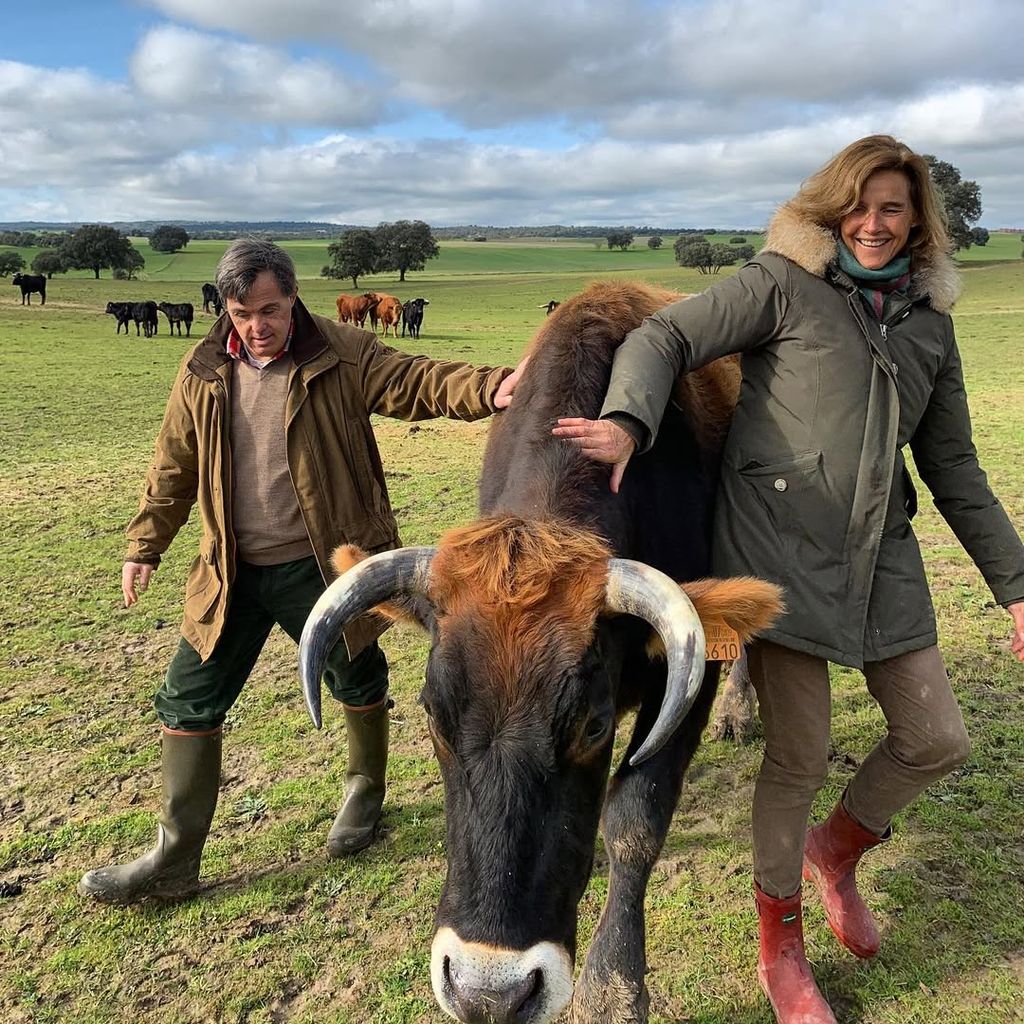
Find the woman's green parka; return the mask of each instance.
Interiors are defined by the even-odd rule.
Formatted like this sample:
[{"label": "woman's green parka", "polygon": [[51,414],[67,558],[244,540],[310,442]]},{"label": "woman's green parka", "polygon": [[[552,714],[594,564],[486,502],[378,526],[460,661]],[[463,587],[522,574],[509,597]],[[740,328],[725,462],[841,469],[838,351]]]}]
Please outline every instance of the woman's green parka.
[{"label": "woman's green parka", "polygon": [[891,296],[883,324],[872,318],[853,281],[837,267],[834,234],[783,207],[772,222],[764,251],[732,277],[701,294],[666,307],[629,335],[618,351],[602,416],[625,414],[645,427],[640,452],[651,445],[676,375],[730,353],[741,353],[742,386],[723,456],[713,539],[713,570],[720,575],[753,574],[784,586],[787,612],[765,636],[778,644],[854,667],[936,644],[935,620],[920,551],[911,523],[917,499],[902,452],[909,443],[918,471],[940,511],[978,567],[1000,605],[1024,599],[1024,547],[1001,505],[991,492],[974,447],[960,361],[949,312],[959,292],[959,278],[947,255],[937,252],[917,254],[908,297]]}]

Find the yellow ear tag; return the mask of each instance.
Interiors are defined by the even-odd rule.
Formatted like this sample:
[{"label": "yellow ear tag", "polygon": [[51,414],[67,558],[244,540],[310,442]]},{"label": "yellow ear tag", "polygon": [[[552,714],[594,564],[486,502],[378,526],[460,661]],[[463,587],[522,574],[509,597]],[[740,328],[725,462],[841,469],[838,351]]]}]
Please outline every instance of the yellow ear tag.
[{"label": "yellow ear tag", "polygon": [[739,658],[743,647],[738,632],[731,628],[722,619],[702,621],[706,642],[706,661],[720,661],[735,660]]}]

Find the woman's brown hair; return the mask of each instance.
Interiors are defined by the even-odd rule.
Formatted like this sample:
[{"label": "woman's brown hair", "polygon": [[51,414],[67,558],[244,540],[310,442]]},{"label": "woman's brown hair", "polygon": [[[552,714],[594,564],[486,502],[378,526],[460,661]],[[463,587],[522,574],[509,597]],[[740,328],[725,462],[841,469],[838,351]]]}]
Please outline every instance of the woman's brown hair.
[{"label": "woman's brown hair", "polygon": [[787,206],[803,217],[830,230],[838,229],[841,219],[856,208],[867,179],[876,171],[893,170],[903,173],[909,181],[911,198],[918,223],[910,232],[909,247],[912,254],[932,254],[937,251],[948,252],[951,248],[945,221],[944,206],[931,180],[927,160],[890,135],[871,135],[851,143],[803,183],[799,191]]}]

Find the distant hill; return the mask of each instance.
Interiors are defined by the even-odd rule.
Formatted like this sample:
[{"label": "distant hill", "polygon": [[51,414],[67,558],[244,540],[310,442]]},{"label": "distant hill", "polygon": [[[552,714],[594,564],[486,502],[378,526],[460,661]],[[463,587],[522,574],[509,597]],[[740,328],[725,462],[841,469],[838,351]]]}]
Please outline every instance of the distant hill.
[{"label": "distant hill", "polygon": [[183,227],[192,238],[235,238],[246,235],[261,235],[273,238],[336,238],[355,226],[322,222],[268,221],[258,222],[165,220],[152,220],[105,222],[97,221],[46,222],[40,221],[0,222],[0,230],[39,231],[71,231],[87,223],[103,223],[115,228],[125,234],[135,236],[148,236],[154,229],[162,224],[172,224]]},{"label": "distant hill", "polygon": [[[106,222],[88,221],[56,222],[32,221],[0,222],[0,230],[23,231],[71,231],[85,223],[105,223],[128,235],[147,236],[160,224],[173,224],[183,227],[192,238],[235,238],[246,235],[259,235],[274,239],[318,238],[337,238],[349,230],[369,226],[318,222],[270,221],[252,222],[168,220],[155,220]],[[456,225],[452,226],[432,226],[432,233],[439,239],[475,239],[479,240],[526,237],[570,237],[603,238],[612,230],[627,231],[637,236],[670,235],[692,232],[707,234],[722,233],[758,233],[759,228],[703,228],[639,225],[535,225],[513,226]]]}]

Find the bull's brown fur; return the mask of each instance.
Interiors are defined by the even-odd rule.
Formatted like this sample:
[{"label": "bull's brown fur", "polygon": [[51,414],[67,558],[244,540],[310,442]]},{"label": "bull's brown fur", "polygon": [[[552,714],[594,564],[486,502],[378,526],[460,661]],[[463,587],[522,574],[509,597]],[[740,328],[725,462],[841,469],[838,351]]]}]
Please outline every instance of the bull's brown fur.
[{"label": "bull's brown fur", "polygon": [[684,583],[682,587],[703,621],[721,620],[738,632],[744,642],[771,625],[782,612],[784,607],[781,588],[771,583],[751,577],[735,577],[726,579],[705,579]]},{"label": "bull's brown fur", "polygon": [[488,637],[497,678],[508,684],[530,677],[526,663],[554,649],[570,663],[579,658],[592,640],[596,620],[603,606],[610,550],[597,535],[553,519],[529,520],[514,516],[493,516],[450,531],[441,538],[432,566],[430,595],[442,623],[451,626],[470,617]]}]

